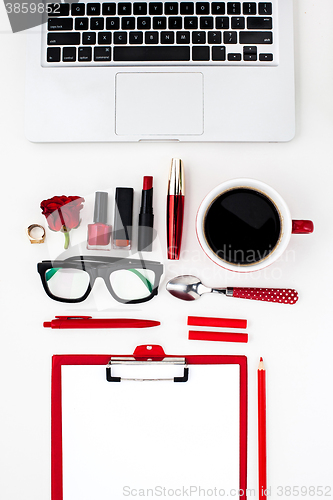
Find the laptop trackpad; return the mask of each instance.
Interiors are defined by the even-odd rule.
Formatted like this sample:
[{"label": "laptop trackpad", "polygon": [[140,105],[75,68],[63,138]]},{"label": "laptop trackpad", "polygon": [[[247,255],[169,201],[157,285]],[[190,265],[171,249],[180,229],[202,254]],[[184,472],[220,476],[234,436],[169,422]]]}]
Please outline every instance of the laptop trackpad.
[{"label": "laptop trackpad", "polygon": [[117,73],[116,78],[116,135],[130,135],[151,136],[168,135],[172,136],[181,135],[199,135],[203,133],[203,73]]}]

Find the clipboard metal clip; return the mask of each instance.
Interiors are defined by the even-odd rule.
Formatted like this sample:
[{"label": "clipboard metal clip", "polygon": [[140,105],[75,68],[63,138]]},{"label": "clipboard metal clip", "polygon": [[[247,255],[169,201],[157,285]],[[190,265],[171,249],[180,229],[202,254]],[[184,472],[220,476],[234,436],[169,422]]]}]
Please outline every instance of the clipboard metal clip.
[{"label": "clipboard metal clip", "polygon": [[[129,356],[123,357],[119,356],[111,357],[106,368],[106,378],[108,382],[135,381],[163,381],[184,382],[188,382],[189,370],[185,357],[167,357],[161,356],[162,352],[160,346],[139,346],[135,351],[133,357]],[[132,365],[130,366],[139,365],[139,366],[146,365],[180,365],[184,366],[184,372],[183,376],[178,376],[170,378],[128,378],[111,376],[111,370],[112,365]],[[144,348],[148,349],[143,357],[142,354]],[[148,351],[151,356],[146,356]],[[137,355],[139,351],[140,356]],[[157,357],[155,353],[159,354]]]}]

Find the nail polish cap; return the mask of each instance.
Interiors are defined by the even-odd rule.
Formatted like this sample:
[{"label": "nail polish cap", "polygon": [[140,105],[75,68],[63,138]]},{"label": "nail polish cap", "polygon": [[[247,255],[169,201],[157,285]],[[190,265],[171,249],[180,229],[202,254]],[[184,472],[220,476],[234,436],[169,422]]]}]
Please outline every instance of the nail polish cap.
[{"label": "nail polish cap", "polygon": [[95,195],[94,217],[94,223],[100,223],[107,224],[107,220],[108,200],[108,193],[106,192],[96,192]]}]

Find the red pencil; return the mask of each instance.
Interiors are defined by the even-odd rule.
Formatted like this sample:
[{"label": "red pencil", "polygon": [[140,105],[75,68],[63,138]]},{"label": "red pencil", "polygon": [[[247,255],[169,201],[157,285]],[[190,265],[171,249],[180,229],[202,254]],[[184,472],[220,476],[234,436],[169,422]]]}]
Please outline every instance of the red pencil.
[{"label": "red pencil", "polygon": [[259,482],[259,500],[266,500],[267,496],[267,459],[266,436],[266,372],[263,361],[261,356],[258,371],[258,460]]}]

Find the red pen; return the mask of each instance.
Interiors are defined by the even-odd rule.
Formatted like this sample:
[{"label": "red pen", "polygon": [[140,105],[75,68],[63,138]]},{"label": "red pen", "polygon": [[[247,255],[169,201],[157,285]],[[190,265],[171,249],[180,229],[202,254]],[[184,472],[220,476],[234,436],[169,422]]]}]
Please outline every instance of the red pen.
[{"label": "red pen", "polygon": [[160,322],[151,320],[147,320],[126,318],[94,319],[90,316],[55,316],[57,317],[50,322],[44,322],[43,326],[47,328],[60,329],[66,329],[109,328],[146,328],[160,325]]},{"label": "red pen", "polygon": [[169,260],[178,260],[180,253],[183,227],[184,207],[184,202],[185,198],[184,193],[184,172],[182,160],[178,159],[172,159],[171,167],[169,176],[167,200],[167,255]]},{"label": "red pen", "polygon": [[267,500],[267,459],[266,436],[266,372],[262,357],[261,356],[258,371],[258,459],[259,485],[259,500]]}]

